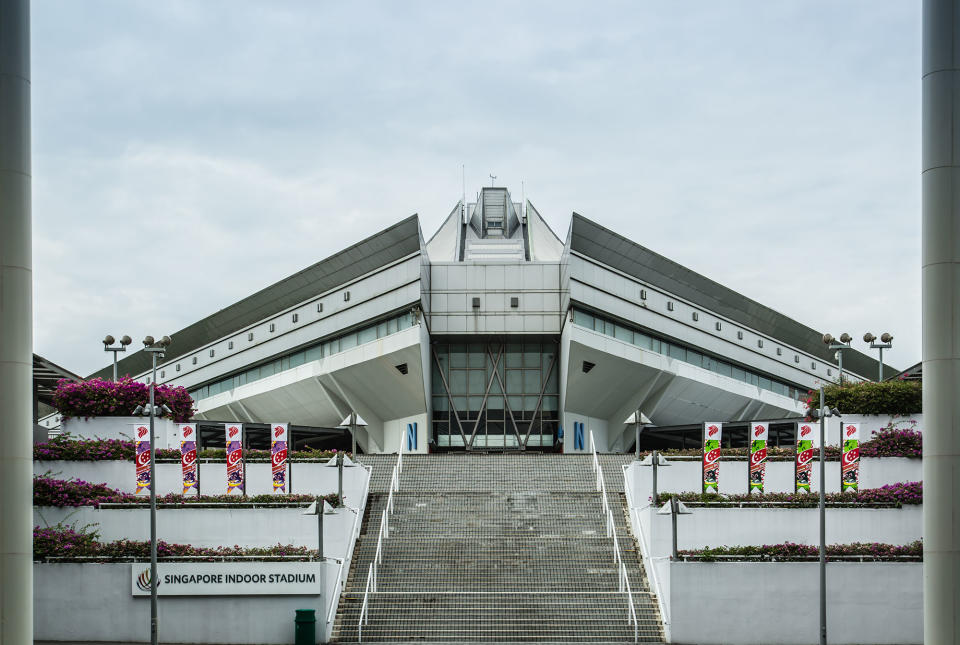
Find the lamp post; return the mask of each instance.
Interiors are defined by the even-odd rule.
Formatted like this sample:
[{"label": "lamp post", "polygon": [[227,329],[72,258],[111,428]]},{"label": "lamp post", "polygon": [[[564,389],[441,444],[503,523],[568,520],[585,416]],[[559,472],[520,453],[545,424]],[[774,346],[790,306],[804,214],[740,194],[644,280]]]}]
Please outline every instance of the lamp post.
[{"label": "lamp post", "polygon": [[822,339],[824,344],[828,345],[828,349],[836,350],[836,355],[838,362],[839,371],[838,384],[842,384],[843,378],[843,351],[851,348],[850,345],[852,338],[848,333],[842,333],[839,339],[834,338],[831,334],[828,333],[823,335]]},{"label": "lamp post", "polygon": [[104,351],[113,353],[113,381],[117,383],[118,377],[117,352],[126,352],[126,347],[132,343],[131,337],[127,335],[123,335],[120,339],[120,346],[112,346],[115,341],[114,337],[111,335],[107,335],[102,342],[104,345]]},{"label": "lamp post", "polygon": [[886,349],[892,348],[892,344],[893,336],[888,333],[883,333],[880,338],[881,343],[876,343],[877,337],[868,331],[863,337],[864,342],[870,343],[870,349],[879,349],[878,376],[877,382],[883,381],[883,365],[882,360],[883,350]]},{"label": "lamp post", "polygon": [[[151,612],[151,645],[158,645],[157,567],[156,503],[155,452],[155,418],[157,414],[157,409],[155,403],[155,394],[157,371],[157,359],[164,357],[166,348],[172,343],[170,336],[164,336],[157,342],[152,336],[148,336],[143,339],[144,351],[151,353],[152,363],[152,377],[150,383],[148,407],[138,406],[135,414],[141,413],[149,416],[150,456],[150,548]],[[161,412],[170,412],[169,408],[164,405]]]},{"label": "lamp post", "polygon": [[357,443],[356,439],[357,435],[357,431],[359,427],[365,427],[368,425],[357,412],[351,411],[349,415],[343,420],[339,427],[349,428],[351,433],[352,443],[352,450],[351,454],[356,457]]},{"label": "lamp post", "polygon": [[810,411],[810,416],[815,420],[819,420],[820,427],[819,478],[819,561],[820,587],[819,591],[820,617],[820,645],[826,645],[827,641],[826,604],[826,570],[825,549],[826,545],[825,534],[825,442],[826,438],[825,423],[826,417],[834,416],[841,417],[839,411],[831,409],[824,404],[824,388],[821,384],[819,391],[819,407]]},{"label": "lamp post", "polygon": [[651,424],[651,421],[644,415],[640,409],[638,409],[628,417],[624,422],[625,425],[633,424],[635,429],[635,459],[640,460],[640,451],[639,440],[643,428]]}]

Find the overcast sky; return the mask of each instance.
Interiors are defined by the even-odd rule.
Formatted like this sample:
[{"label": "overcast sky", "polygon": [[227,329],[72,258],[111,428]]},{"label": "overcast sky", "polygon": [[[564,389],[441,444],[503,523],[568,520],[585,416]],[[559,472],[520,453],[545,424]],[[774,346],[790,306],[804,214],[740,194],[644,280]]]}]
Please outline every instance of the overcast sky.
[{"label": "overcast sky", "polygon": [[855,335],[889,332],[896,336],[888,362],[902,369],[920,360],[920,1],[903,1],[495,3],[396,3],[35,0],[32,8],[33,190],[36,352],[84,376],[109,362],[98,341],[105,335],[170,335],[199,319],[417,212],[427,239],[460,198],[462,163],[470,196],[494,176],[519,199],[521,188],[562,239],[572,210],[818,330]]}]

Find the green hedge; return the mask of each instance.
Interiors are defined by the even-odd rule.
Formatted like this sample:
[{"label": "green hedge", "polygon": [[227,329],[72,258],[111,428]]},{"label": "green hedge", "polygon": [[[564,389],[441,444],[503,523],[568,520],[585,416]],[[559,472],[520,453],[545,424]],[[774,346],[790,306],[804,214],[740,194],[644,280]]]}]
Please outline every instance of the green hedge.
[{"label": "green hedge", "polygon": [[[922,412],[922,383],[917,381],[898,381],[894,381],[833,384],[826,386],[824,392],[825,403],[828,407],[837,409],[844,414],[908,415]],[[819,390],[811,390],[806,400],[807,407],[819,407]]]}]

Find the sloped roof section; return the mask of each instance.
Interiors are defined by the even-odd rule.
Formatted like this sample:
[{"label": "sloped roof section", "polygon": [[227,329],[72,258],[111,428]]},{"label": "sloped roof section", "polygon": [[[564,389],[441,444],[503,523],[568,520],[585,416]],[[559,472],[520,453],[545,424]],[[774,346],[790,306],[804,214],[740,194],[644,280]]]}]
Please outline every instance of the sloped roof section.
[{"label": "sloped roof section", "polygon": [[[206,344],[235,332],[278,312],[345,283],[422,249],[423,240],[421,235],[418,216],[415,214],[374,235],[299,272],[261,290],[246,298],[172,334],[173,343],[166,353],[165,361],[174,360]],[[119,361],[118,374],[140,374],[151,367],[150,355],[140,350]],[[112,366],[108,366],[89,376],[107,378],[112,376]]]},{"label": "sloped roof section", "polygon": [[[822,342],[822,334],[745,296],[627,239],[574,212],[572,218],[568,243],[571,250],[596,259],[601,262],[748,327],[806,352],[828,363],[836,364],[833,354]],[[875,378],[877,367],[875,359],[855,350],[845,350],[844,355],[844,368],[864,378]],[[884,365],[884,376],[896,375],[897,369]]]},{"label": "sloped roof section", "polygon": [[560,261],[564,248],[563,242],[559,239],[529,200],[527,200],[527,227],[530,246],[530,259],[537,261]]}]

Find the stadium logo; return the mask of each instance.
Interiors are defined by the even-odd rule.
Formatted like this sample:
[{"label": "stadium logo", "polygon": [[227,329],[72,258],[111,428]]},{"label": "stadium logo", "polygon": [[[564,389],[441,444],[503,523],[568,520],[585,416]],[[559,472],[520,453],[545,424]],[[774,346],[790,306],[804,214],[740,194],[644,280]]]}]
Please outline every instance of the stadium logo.
[{"label": "stadium logo", "polygon": [[801,427],[801,432],[799,436],[804,437],[811,433],[812,431],[810,427],[810,426],[805,425]]},{"label": "stadium logo", "polygon": [[764,426],[760,425],[756,425],[758,426],[755,426],[755,437],[761,437],[765,430]]},{"label": "stadium logo", "polygon": [[237,427],[233,426],[231,426],[228,431],[228,435],[231,439],[237,435],[239,431]]},{"label": "stadium logo", "polygon": [[852,436],[857,433],[856,432],[856,426],[851,425],[846,427],[846,436],[848,437]]},{"label": "stadium logo", "polygon": [[[151,592],[151,571],[149,567],[141,572],[137,579],[137,587],[142,591],[147,592]],[[159,587],[160,582],[158,579],[157,586]]]},{"label": "stadium logo", "polygon": [[183,429],[183,437],[185,438],[190,436],[193,432],[192,428],[186,425]]},{"label": "stadium logo", "polygon": [[712,437],[713,435],[717,434],[719,430],[717,426],[713,425],[709,427],[708,436]]},{"label": "stadium logo", "polygon": [[274,428],[274,437],[277,438],[283,435],[283,428],[282,426],[278,426]]}]

